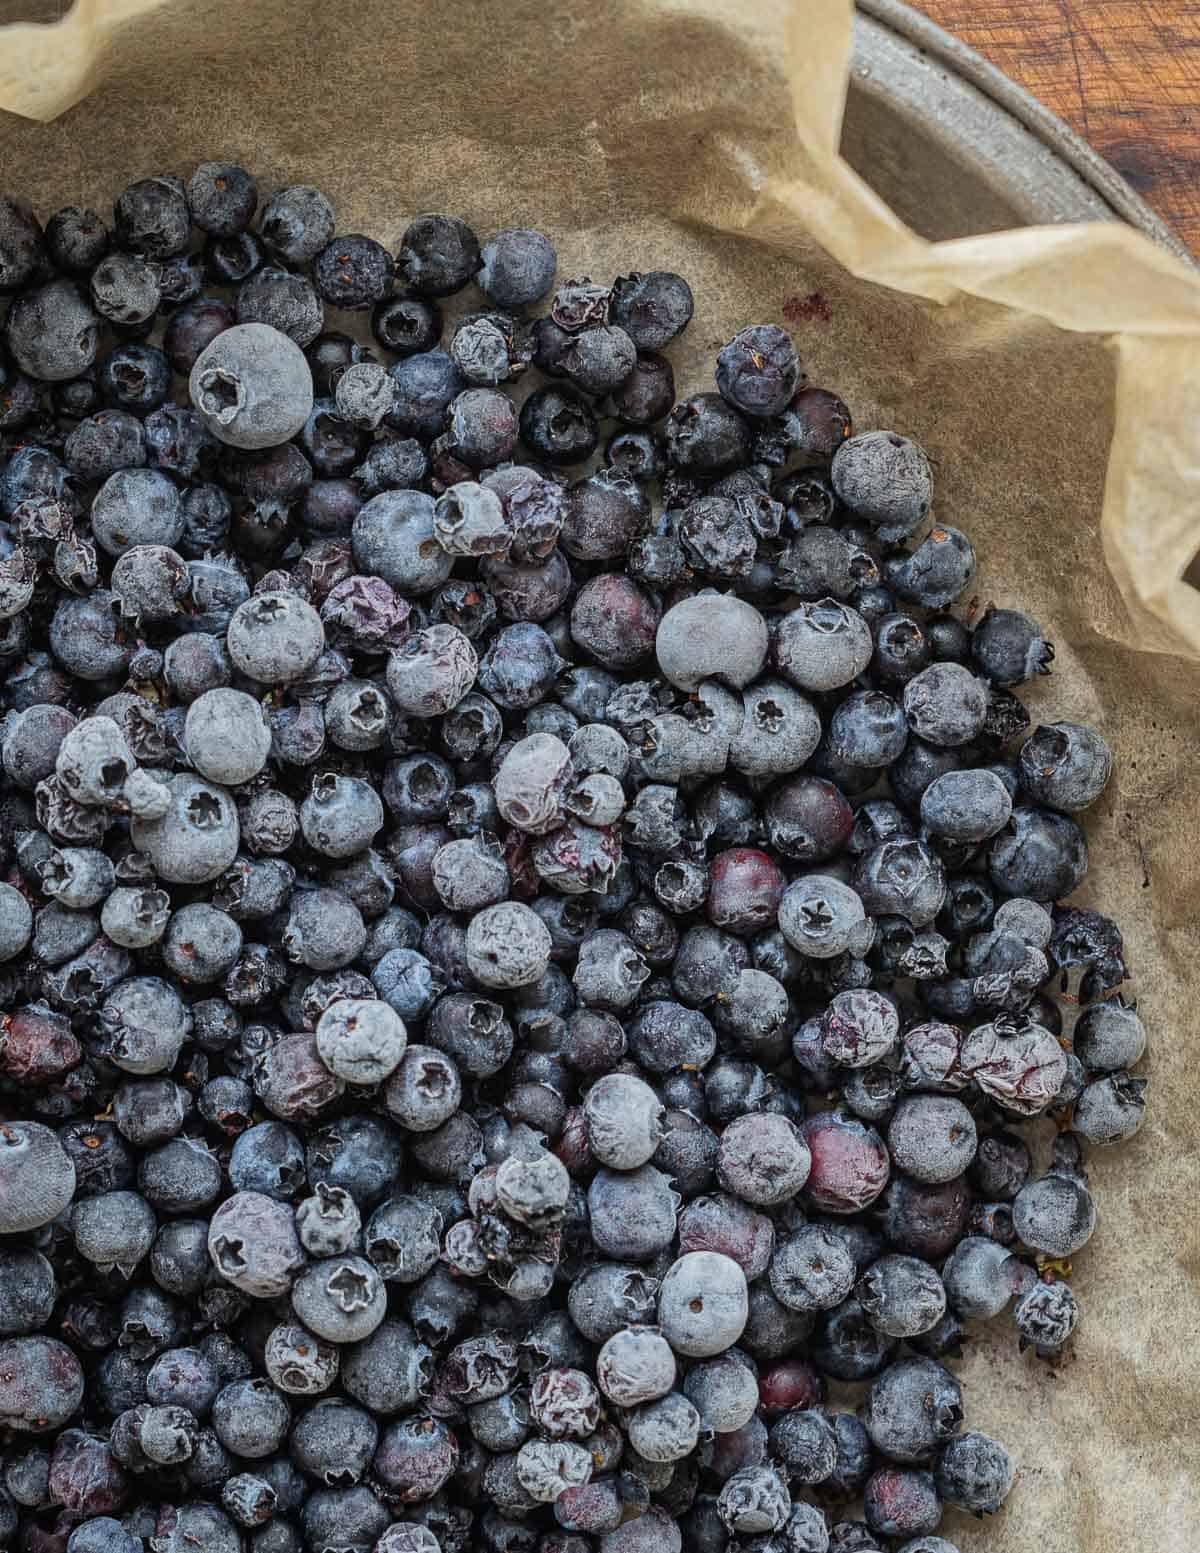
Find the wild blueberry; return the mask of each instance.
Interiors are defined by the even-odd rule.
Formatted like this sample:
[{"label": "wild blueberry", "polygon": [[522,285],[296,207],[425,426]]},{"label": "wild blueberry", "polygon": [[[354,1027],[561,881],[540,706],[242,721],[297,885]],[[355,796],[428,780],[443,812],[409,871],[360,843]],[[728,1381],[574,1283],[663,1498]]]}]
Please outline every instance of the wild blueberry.
[{"label": "wild blueberry", "polygon": [[767,1115],[745,1115],[735,1120],[723,1131],[717,1165],[718,1175],[723,1186],[745,1201],[760,1205],[773,1206],[789,1200],[803,1187],[809,1174],[810,1158],[808,1148],[796,1127],[783,1116]]},{"label": "wild blueberry", "polygon": [[816,1225],[806,1225],[778,1247],[770,1265],[769,1277],[772,1290],[778,1299],[791,1310],[814,1311],[832,1308],[844,1299],[853,1285],[855,1272],[853,1259],[839,1238],[829,1230]]},{"label": "wild blueberry", "polygon": [[957,598],[971,583],[976,567],[975,550],[967,536],[958,529],[937,524],[911,554],[892,559],[884,565],[883,574],[889,586],[900,599],[932,610],[943,609]]},{"label": "wild blueberry", "polygon": [[963,1173],[975,1154],[976,1132],[973,1118],[962,1102],[948,1095],[920,1095],[901,1101],[889,1123],[888,1142],[894,1163],[914,1179],[929,1183],[948,1181]]},{"label": "wild blueberry", "polygon": [[796,1407],[776,1418],[770,1431],[770,1450],[792,1483],[824,1483],[837,1466],[838,1448],[834,1427],[823,1414],[807,1407]]},{"label": "wild blueberry", "polygon": [[1078,1319],[1078,1307],[1070,1285],[1062,1281],[1046,1282],[1037,1281],[1018,1299],[1013,1312],[1022,1348],[1032,1345],[1039,1357],[1048,1358],[1058,1353],[1073,1332]]},{"label": "wild blueberry", "polygon": [[961,1070],[972,1078],[982,1091],[1005,1109],[1021,1116],[1037,1115],[1056,1097],[1065,1073],[1066,1059],[1062,1048],[1050,1031],[1021,1015],[1002,1015],[990,1023],[978,1026],[965,1039],[960,1057]]},{"label": "wild blueberry", "polygon": [[738,1342],[749,1316],[746,1277],[739,1265],[728,1257],[715,1252],[697,1251],[683,1254],[669,1269],[660,1288],[658,1314],[661,1331],[676,1352],[691,1358],[713,1357]]},{"label": "wild blueberry", "polygon": [[694,304],[691,290],[684,278],[669,271],[652,271],[619,278],[612,287],[609,317],[630,334],[640,351],[659,351],[683,330],[692,317]]},{"label": "wild blueberry", "polygon": [[1097,1145],[1121,1142],[1135,1134],[1144,1122],[1146,1081],[1123,1072],[1107,1073],[1085,1085],[1075,1101],[1071,1124],[1075,1132],[1087,1141]]},{"label": "wild blueberry", "polygon": [[957,841],[982,841],[997,833],[1007,824],[1012,811],[1012,802],[1006,787],[992,771],[982,770],[949,771],[934,779],[921,796],[920,809],[922,823],[938,836]]},{"label": "wild blueberry", "polygon": [[1028,616],[1016,610],[989,608],[970,635],[969,653],[979,673],[999,687],[1010,688],[1021,684],[1036,674],[1048,674],[1054,657],[1054,647],[1043,638],[1040,627]]},{"label": "wild blueberry", "polygon": [[1053,1258],[1069,1257],[1086,1243],[1094,1231],[1097,1213],[1085,1180],[1078,1172],[1054,1168],[1050,1173],[1022,1187],[1013,1202],[1014,1225],[1019,1238],[1024,1244]]},{"label": "wild blueberry", "polygon": [[856,611],[831,599],[802,604],[783,617],[776,632],[773,657],[781,672],[803,690],[821,691],[835,689],[848,683],[864,671],[870,661],[872,646],[870,631]]},{"label": "wild blueberry", "polygon": [[912,532],[928,513],[932,498],[932,474],[927,456],[917,444],[895,433],[880,431],[862,434],[843,442],[833,456],[832,479],[839,499],[857,516],[884,531],[895,531],[901,538]]},{"label": "wild blueberry", "polygon": [[1022,747],[1019,759],[1020,785],[1034,801],[1054,809],[1076,812],[1095,802],[1106,785],[1112,770],[1112,756],[1107,744],[1095,730],[1076,723],[1060,722],[1038,728]]},{"label": "wild blueberry", "polygon": [[661,1122],[663,1108],[648,1084],[632,1075],[610,1074],[600,1079],[592,1086],[583,1102],[590,1151],[599,1162],[616,1169],[635,1169],[651,1160],[661,1140]]},{"label": "wild blueberry", "polygon": [[742,412],[757,417],[770,417],[782,414],[790,402],[798,383],[803,377],[794,343],[785,331],[773,325],[758,325],[741,330],[722,349],[717,358],[716,381],[721,394]]},{"label": "wild blueberry", "polygon": [[937,1492],[949,1503],[979,1515],[995,1513],[1007,1497],[1015,1475],[1014,1468],[1006,1450],[997,1442],[981,1434],[967,1431],[947,1444],[938,1461],[936,1472]]},{"label": "wild blueberry", "polygon": [[847,885],[830,876],[812,874],[795,881],[784,893],[778,908],[779,926],[789,944],[807,958],[830,959],[850,949],[868,947],[873,935],[860,896]]}]

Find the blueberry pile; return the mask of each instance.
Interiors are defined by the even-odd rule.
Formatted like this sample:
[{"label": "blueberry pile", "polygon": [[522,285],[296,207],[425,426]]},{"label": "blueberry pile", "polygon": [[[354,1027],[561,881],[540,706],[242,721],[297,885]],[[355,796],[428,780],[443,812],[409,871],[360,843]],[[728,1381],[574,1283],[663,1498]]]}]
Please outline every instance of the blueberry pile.
[{"label": "blueberry pile", "polygon": [[694,311],[687,281],[665,270],[560,284],[547,237],[514,227],[483,242],[454,216],[416,216],[395,254],[365,235],[338,235],[331,203],[312,186],[260,195],[244,169],[211,164],[131,184],[111,221],[71,206],[41,225],[21,200],[0,198],[0,709],[0,1545],[35,1553],[562,1553],[955,1553],[937,1531],[945,1505],[984,1515],[1004,1502],[1015,1473],[1002,1445],[965,1427],[961,1387],[948,1367],[972,1322],[1010,1312],[1021,1346],[1052,1362],[1077,1324],[1069,1262],[1095,1228],[1082,1149],[1128,1138],[1143,1120],[1143,1026],[1126,1000],[1121,932],[1102,915],[1065,904],[1088,868],[1079,822],[1111,775],[1105,740],[1071,721],[1034,728],[1018,692],[1054,655],[1036,622],[1012,609],[951,611],[976,571],[968,536],[934,520],[931,463],[904,435],[856,431],[840,397],[807,383],[793,340],[773,324],[745,327],[719,351],[715,389],[676,402],[669,348]]}]

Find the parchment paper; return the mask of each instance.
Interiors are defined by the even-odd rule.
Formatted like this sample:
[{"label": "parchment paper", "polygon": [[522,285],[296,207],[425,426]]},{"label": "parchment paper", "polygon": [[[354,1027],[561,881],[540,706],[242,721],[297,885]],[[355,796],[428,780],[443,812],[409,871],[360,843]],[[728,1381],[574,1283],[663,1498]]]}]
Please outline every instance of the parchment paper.
[{"label": "parchment paper", "polygon": [[0,114],[0,182],[31,197],[43,215],[70,201],[105,207],[129,178],[227,155],[255,169],[265,190],[298,179],[318,183],[337,203],[340,225],[393,244],[414,212],[450,209],[485,231],[521,221],[544,226],[560,248],[560,276],[670,266],[689,276],[699,302],[695,322],[672,352],[681,389],[707,387],[714,350],[746,322],[781,321],[793,329],[813,381],[839,388],[863,429],[892,425],[923,442],[937,464],[936,516],[968,529],[980,552],[979,598],[1031,609],[1058,643],[1055,673],[1029,696],[1034,717],[1092,719],[1117,748],[1117,775],[1088,824],[1094,862],[1082,899],[1121,920],[1151,1037],[1151,1118],[1132,1145],[1092,1155],[1101,1226],[1072,1274],[1084,1311],[1071,1362],[1058,1373],[1019,1353],[1004,1317],[973,1342],[963,1365],[969,1424],[1004,1439],[1020,1466],[1019,1482],[1002,1516],[986,1526],[950,1512],[942,1528],[967,1553],[1193,1553],[1200,1544],[1200,1332],[1196,1024],[1200,998],[1200,738],[1200,596],[1181,580],[1200,538],[1200,278],[1131,230],[1114,225],[1023,231],[929,246],[906,229],[836,156],[850,40],[849,0],[470,0],[453,7],[426,0],[174,0],[130,22],[151,0],[89,1],[57,29],[0,31],[0,105],[48,120],[100,80],[94,94],[50,125]]}]

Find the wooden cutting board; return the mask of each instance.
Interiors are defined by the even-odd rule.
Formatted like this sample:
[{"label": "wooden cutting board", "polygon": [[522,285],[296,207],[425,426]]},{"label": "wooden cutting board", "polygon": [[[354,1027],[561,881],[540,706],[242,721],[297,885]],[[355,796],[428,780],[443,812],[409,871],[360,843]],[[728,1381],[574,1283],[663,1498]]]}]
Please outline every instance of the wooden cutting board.
[{"label": "wooden cutting board", "polygon": [[920,7],[933,20],[968,43],[1057,114],[1099,151],[1196,251],[1200,254],[1200,0],[917,0]]}]

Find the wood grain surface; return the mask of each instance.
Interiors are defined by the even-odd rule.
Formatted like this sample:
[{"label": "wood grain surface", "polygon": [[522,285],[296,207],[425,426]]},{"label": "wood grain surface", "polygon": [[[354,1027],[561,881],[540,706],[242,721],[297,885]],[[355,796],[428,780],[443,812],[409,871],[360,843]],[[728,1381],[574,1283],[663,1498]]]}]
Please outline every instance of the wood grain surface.
[{"label": "wood grain surface", "polygon": [[1062,118],[1105,157],[1194,250],[1200,253],[1200,0],[916,0],[927,16],[963,39]]}]

